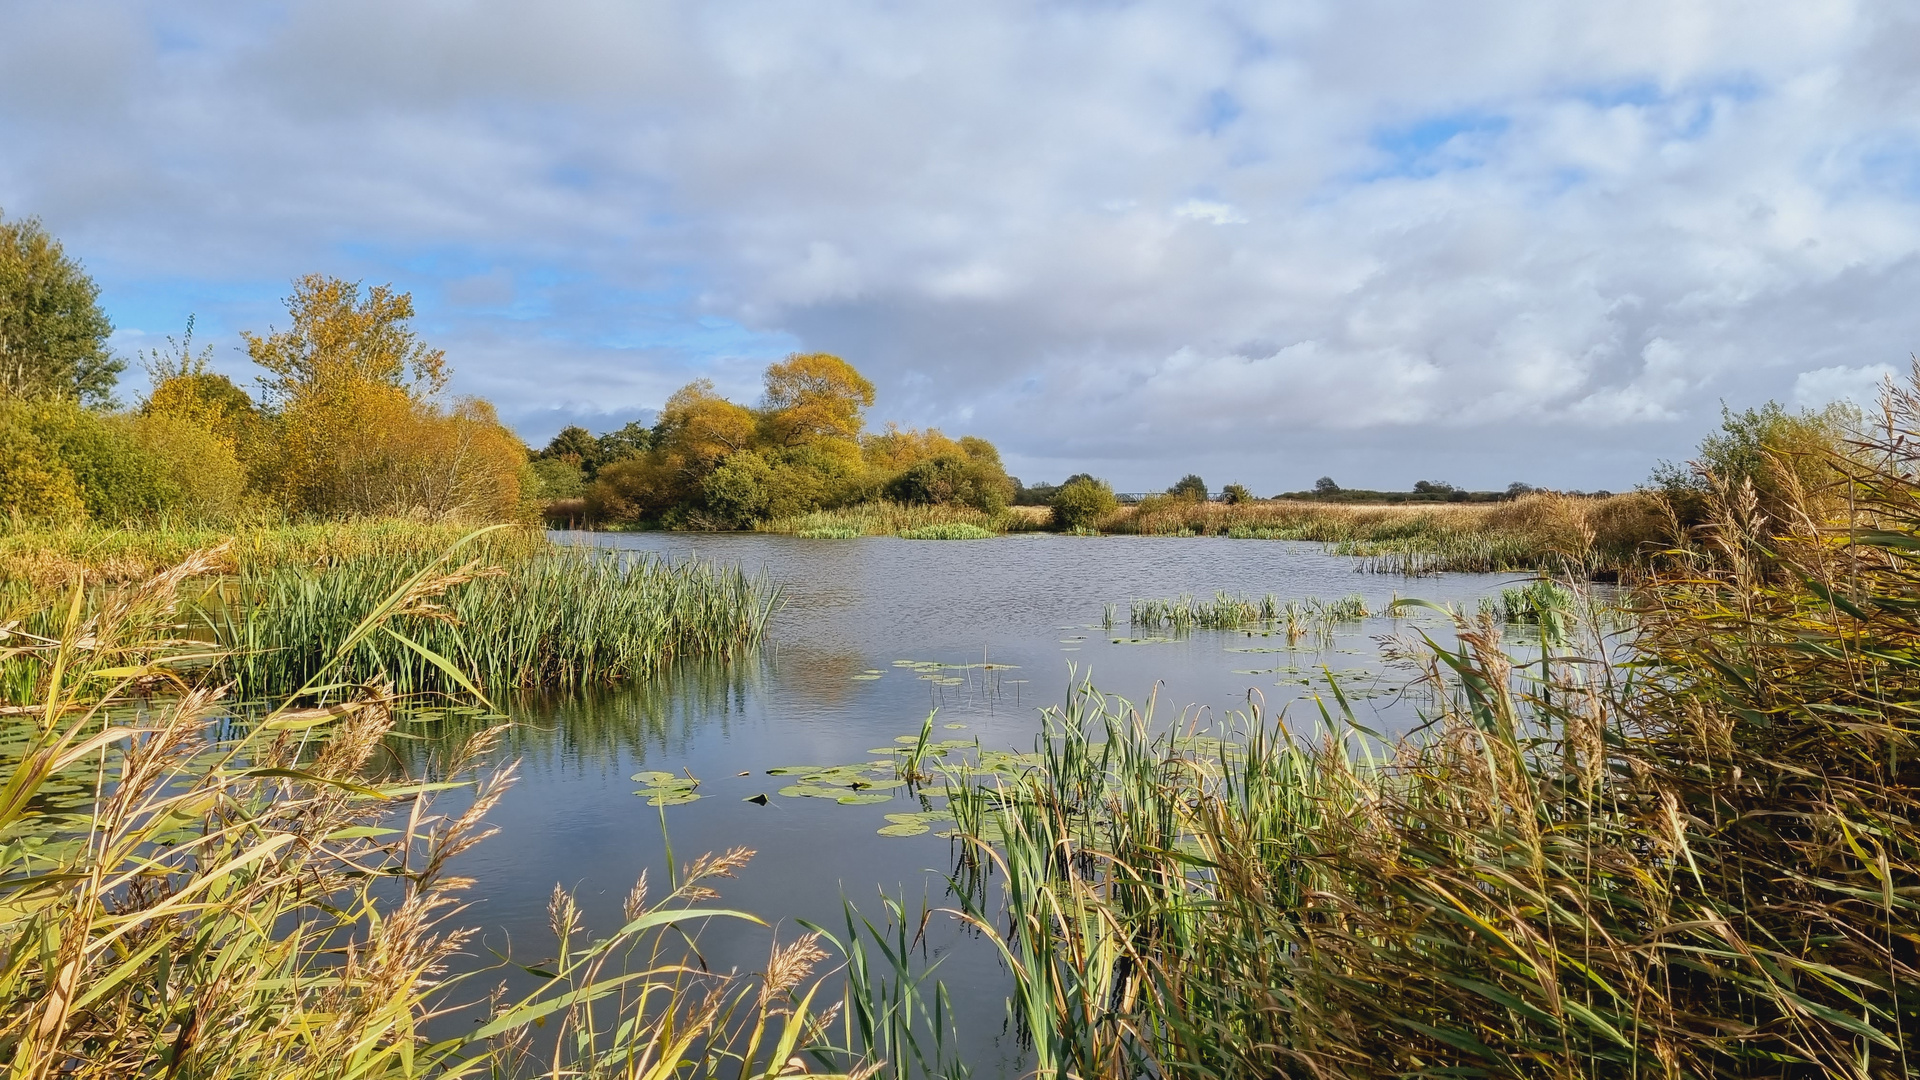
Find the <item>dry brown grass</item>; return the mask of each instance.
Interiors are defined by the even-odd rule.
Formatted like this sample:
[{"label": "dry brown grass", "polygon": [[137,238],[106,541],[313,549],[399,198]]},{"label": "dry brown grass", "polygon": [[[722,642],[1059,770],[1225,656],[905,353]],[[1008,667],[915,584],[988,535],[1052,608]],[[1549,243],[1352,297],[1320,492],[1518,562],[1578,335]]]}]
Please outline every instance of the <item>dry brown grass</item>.
[{"label": "dry brown grass", "polygon": [[[22,582],[36,589],[58,589],[81,577],[95,584],[141,582],[183,562],[190,554],[222,546],[225,554],[209,572],[234,574],[243,567],[266,568],[291,565],[319,568],[357,557],[399,554],[438,554],[470,531],[469,527],[395,519],[304,524],[251,525],[227,528],[161,526],[133,529],[87,524],[56,526],[0,525],[0,582]],[[487,538],[487,551],[509,554],[546,546],[546,539],[535,528],[498,531]]]},{"label": "dry brown grass", "polygon": [[1595,570],[1620,570],[1648,551],[1672,544],[1673,528],[1658,496],[1640,492],[1595,499],[1539,492],[1505,503],[1357,505],[1286,501],[1263,501],[1230,505],[1155,497],[1114,511],[1098,524],[1105,533],[1174,536],[1225,536],[1240,539],[1291,539],[1341,545],[1347,553],[1366,556],[1428,554],[1453,565],[1428,566],[1433,569],[1461,568],[1517,569],[1571,563]]}]

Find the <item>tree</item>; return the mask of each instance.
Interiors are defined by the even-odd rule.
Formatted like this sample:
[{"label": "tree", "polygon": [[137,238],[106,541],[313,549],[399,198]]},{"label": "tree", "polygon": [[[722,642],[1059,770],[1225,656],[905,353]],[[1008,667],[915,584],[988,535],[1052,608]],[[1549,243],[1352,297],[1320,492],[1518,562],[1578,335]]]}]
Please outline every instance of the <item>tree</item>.
[{"label": "tree", "polygon": [[589,471],[600,463],[599,442],[586,428],[576,425],[569,425],[562,428],[537,455],[540,459],[566,461]]},{"label": "tree", "polygon": [[392,387],[420,399],[443,391],[450,374],[443,351],[425,346],[407,323],[415,314],[410,293],[395,293],[390,285],[374,286],[362,299],[361,284],[312,273],[297,280],[286,302],[292,322],[288,330],[263,337],[243,331],[250,358],[271,374],[260,381],[270,402],[280,406],[305,394],[355,383]]},{"label": "tree", "polygon": [[1412,489],[1414,493],[1427,494],[1448,495],[1458,490],[1452,483],[1421,480],[1415,483]]},{"label": "tree", "polygon": [[210,371],[211,345],[196,355],[191,347],[195,320],[190,314],[182,341],[168,337],[168,351],[150,350],[141,357],[152,388],[139,410],[142,417],[168,417],[184,420],[212,433],[237,455],[253,455],[259,427],[258,411],[251,397],[227,377]]},{"label": "tree", "polygon": [[1514,481],[1508,485],[1505,493],[1508,499],[1516,499],[1522,496],[1536,492],[1538,489],[1532,485],[1519,481]]},{"label": "tree", "polygon": [[114,359],[106,346],[112,325],[98,305],[98,286],[33,217],[11,222],[0,216],[0,393],[24,397],[60,397],[92,405],[108,403],[124,362]]},{"label": "tree", "polygon": [[863,426],[863,411],[875,401],[874,386],[842,358],[824,353],[794,354],[766,370],[764,405],[769,442],[777,446],[795,446],[819,439],[857,439]]},{"label": "tree", "polygon": [[1182,478],[1169,488],[1167,493],[1179,499],[1196,502],[1205,502],[1208,498],[1208,489],[1204,480],[1196,474],[1188,474]]},{"label": "tree", "polygon": [[1091,529],[1103,517],[1117,508],[1117,500],[1108,482],[1080,473],[1067,481],[1054,496],[1052,508],[1056,526],[1063,529]]},{"label": "tree", "polygon": [[1250,489],[1243,485],[1235,483],[1226,486],[1222,493],[1222,501],[1229,505],[1237,505],[1253,501],[1254,497]]},{"label": "tree", "polygon": [[1314,494],[1324,496],[1337,494],[1343,489],[1329,476],[1323,476],[1315,481],[1313,488]]}]

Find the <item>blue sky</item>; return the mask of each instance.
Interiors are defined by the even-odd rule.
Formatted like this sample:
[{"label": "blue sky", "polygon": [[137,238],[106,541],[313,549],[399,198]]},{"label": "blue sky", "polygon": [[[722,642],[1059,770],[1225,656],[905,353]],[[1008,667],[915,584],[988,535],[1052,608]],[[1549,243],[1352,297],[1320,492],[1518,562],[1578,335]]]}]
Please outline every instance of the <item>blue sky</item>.
[{"label": "blue sky", "polygon": [[290,279],[315,270],[411,290],[425,336],[449,352],[456,392],[485,395],[535,444],[569,421],[604,430],[646,413],[693,377],[751,399],[765,363],[795,349],[838,351],[874,378],[881,396],[872,419],[988,436],[1029,481],[1090,469],[1131,490],[1163,486],[1188,471],[1269,492],[1331,474],[1348,486],[1407,486],[1417,479],[1624,488],[1658,459],[1682,458],[1728,404],[1863,397],[1920,345],[1920,23],[1900,5],[1835,2],[1404,3],[1381,0],[1257,3],[550,2],[171,3],[7,0],[0,58],[0,211],[38,215],[95,274],[127,356],[179,333],[190,312],[224,370],[249,378],[237,334],[275,324]]}]

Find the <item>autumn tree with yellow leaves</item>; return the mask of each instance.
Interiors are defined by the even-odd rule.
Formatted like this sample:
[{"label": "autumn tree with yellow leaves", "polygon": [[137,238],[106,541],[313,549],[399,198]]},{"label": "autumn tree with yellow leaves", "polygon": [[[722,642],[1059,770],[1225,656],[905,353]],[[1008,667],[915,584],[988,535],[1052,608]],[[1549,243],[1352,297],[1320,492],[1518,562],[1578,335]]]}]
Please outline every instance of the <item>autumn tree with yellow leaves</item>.
[{"label": "autumn tree with yellow leaves", "polygon": [[298,280],[286,303],[291,321],[287,330],[244,335],[250,358],[268,373],[260,382],[276,435],[264,469],[279,504],[311,515],[412,515],[430,519],[501,520],[519,514],[527,453],[517,438],[500,423],[491,406],[474,398],[445,403],[440,400],[450,374],[444,352],[422,343],[409,324],[415,313],[410,294],[311,274]]},{"label": "autumn tree with yellow leaves", "polygon": [[[876,435],[865,432],[865,412],[875,403],[875,387],[847,361],[827,353],[797,353],[767,367],[762,401],[754,408],[726,400],[706,378],[687,384],[668,399],[644,446],[600,465],[579,507],[588,518],[611,524],[654,523],[675,527],[739,528],[760,521],[883,498],[906,502],[963,504],[992,511],[1004,508],[1013,486],[990,443],[970,437],[955,442],[937,431],[905,431],[892,424]],[[577,460],[586,432],[569,430],[542,455]]]}]

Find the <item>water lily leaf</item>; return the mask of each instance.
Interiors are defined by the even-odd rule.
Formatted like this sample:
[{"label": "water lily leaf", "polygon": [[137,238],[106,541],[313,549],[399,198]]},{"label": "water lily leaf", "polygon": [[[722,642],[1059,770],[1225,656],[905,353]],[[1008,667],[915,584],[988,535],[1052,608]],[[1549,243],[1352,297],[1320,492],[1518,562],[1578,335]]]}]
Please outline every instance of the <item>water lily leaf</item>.
[{"label": "water lily leaf", "polygon": [[788,797],[815,797],[836,798],[844,793],[837,789],[806,785],[789,785],[780,789],[779,794]]},{"label": "water lily leaf", "polygon": [[765,771],[770,775],[804,774],[821,772],[833,768],[832,766],[807,765],[797,765],[772,768]]},{"label": "water lily leaf", "polygon": [[944,728],[950,730],[961,730],[966,729],[968,725],[961,723],[948,723],[943,725]]},{"label": "water lily leaf", "polygon": [[873,681],[881,679],[883,676],[879,674],[857,674],[850,677],[851,681]]},{"label": "water lily leaf", "polygon": [[657,807],[683,805],[700,799],[704,796],[690,790],[684,791],[669,789],[659,789],[653,793],[643,792],[638,794],[651,794],[647,805]]},{"label": "water lily leaf", "polygon": [[850,792],[838,795],[837,802],[843,805],[858,805],[884,803],[891,801],[892,796],[888,794],[860,792]]},{"label": "water lily leaf", "polygon": [[684,779],[674,773],[659,771],[647,771],[637,773],[629,778],[633,781],[648,786],[656,786]]},{"label": "water lily leaf", "polygon": [[890,824],[877,830],[877,835],[892,837],[901,837],[919,835],[930,831],[928,825],[917,822]]}]

